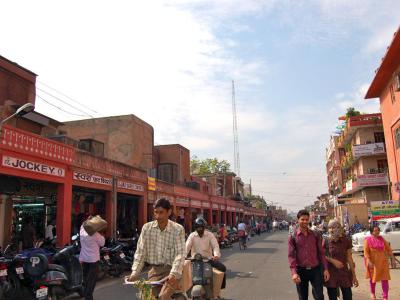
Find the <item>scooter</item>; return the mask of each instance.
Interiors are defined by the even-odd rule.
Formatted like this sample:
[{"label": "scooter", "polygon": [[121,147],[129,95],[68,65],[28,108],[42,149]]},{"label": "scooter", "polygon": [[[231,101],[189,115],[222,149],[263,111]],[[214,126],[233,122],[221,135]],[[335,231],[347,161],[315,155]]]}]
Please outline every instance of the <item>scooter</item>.
[{"label": "scooter", "polygon": [[81,265],[78,258],[79,248],[76,238],[73,238],[74,243],[73,244],[62,249],[53,256],[53,263],[50,264],[48,258],[41,253],[33,254],[27,259],[25,261],[24,267],[25,273],[32,278],[33,282],[32,287],[35,297],[40,300],[44,300],[48,299],[55,300],[60,299],[68,295],[77,292],[82,298],[83,294],[83,274]]},{"label": "scooter", "polygon": [[203,257],[202,258],[201,254],[197,254],[191,259],[192,265],[192,282],[193,286],[187,291],[188,296],[194,300],[207,300],[213,298],[213,272],[211,262],[211,260]]}]

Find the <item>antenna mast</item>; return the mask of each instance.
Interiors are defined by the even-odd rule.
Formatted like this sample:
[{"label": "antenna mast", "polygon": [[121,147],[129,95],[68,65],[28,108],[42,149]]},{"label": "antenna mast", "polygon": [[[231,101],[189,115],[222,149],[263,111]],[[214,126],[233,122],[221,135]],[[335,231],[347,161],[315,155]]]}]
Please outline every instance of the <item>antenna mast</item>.
[{"label": "antenna mast", "polygon": [[237,119],[236,103],[235,94],[235,87],[233,79],[232,81],[232,103],[233,123],[233,127],[234,147],[234,171],[236,175],[240,177],[240,165],[239,146],[238,136]]}]

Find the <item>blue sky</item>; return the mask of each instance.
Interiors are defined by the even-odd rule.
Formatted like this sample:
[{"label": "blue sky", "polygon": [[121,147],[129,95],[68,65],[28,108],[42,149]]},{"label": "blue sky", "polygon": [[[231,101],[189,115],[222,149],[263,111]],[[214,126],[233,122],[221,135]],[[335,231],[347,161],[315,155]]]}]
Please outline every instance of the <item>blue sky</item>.
[{"label": "blue sky", "polygon": [[[383,54],[400,22],[400,1],[312,0],[218,0],[168,1],[70,1],[60,4],[53,1],[13,1],[2,5],[7,13],[0,20],[2,35],[0,54],[38,73],[38,87],[37,110],[62,121],[92,116],[102,116],[132,113],[153,125],[157,144],[180,143],[200,158],[215,157],[232,161],[233,155],[231,100],[231,80],[235,79],[238,107],[238,119],[242,177],[246,182],[251,179],[254,190],[268,199],[292,210],[300,208],[314,200],[317,195],[326,191],[325,162],[325,148],[339,116],[351,105],[364,112],[375,112],[379,110],[377,101],[364,101],[363,97]],[[72,106],[59,101],[54,96],[63,99]]]}]

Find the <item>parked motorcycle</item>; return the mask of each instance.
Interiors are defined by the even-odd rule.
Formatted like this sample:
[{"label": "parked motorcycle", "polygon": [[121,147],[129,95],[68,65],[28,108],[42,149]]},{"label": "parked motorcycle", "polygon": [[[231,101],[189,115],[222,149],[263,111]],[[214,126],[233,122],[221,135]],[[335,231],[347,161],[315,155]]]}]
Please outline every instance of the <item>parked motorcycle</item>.
[{"label": "parked motorcycle", "polygon": [[68,295],[76,292],[81,296],[83,296],[83,284],[82,286],[83,277],[82,268],[78,258],[79,250],[78,243],[74,242],[73,244],[62,249],[53,256],[53,263],[49,263],[49,260],[47,256],[40,253],[32,254],[29,258],[25,260],[24,267],[25,272],[32,278],[32,290],[36,298],[40,300],[50,299],[55,300],[60,299]]},{"label": "parked motorcycle", "polygon": [[9,299],[16,296],[19,289],[19,283],[17,277],[13,276],[10,271],[12,263],[12,260],[1,256],[0,261],[0,299]]}]

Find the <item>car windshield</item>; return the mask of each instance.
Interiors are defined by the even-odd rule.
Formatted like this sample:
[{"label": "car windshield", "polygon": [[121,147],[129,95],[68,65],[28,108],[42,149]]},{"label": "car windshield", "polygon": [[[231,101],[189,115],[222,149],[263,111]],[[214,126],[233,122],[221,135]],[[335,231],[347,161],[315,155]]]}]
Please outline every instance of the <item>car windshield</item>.
[{"label": "car windshield", "polygon": [[380,221],[382,222],[378,222],[378,226],[381,232],[383,232],[386,226],[387,222],[385,221]]}]

